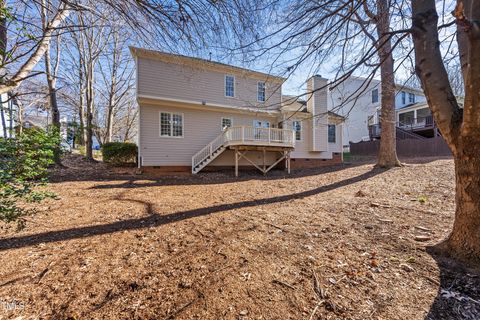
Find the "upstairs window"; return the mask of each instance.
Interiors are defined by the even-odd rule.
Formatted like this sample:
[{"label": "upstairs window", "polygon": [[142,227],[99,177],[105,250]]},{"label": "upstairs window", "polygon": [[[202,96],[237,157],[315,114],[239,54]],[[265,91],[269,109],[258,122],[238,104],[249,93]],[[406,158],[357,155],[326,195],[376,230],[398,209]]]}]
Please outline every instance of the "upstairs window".
[{"label": "upstairs window", "polygon": [[181,114],[165,112],[160,112],[160,137],[183,137],[183,115]]},{"label": "upstairs window", "polygon": [[222,124],[221,122],[222,130],[224,130],[228,128],[232,127],[232,119],[230,118],[222,118]]},{"label": "upstairs window", "polygon": [[292,127],[295,132],[295,139],[298,141],[300,141],[302,137],[302,129],[301,122],[299,121],[293,121],[292,123]]},{"label": "upstairs window", "polygon": [[226,77],[225,75],[225,96],[228,97],[235,97],[235,78],[236,77],[227,75]]},{"label": "upstairs window", "polygon": [[265,82],[258,82],[257,85],[257,101],[260,102],[265,102]]},{"label": "upstairs window", "polygon": [[402,105],[405,105],[406,103],[406,95],[405,91],[401,91],[401,97]]},{"label": "upstairs window", "polygon": [[414,93],[410,93],[408,94],[409,102],[410,103],[415,103],[415,95]]},{"label": "upstairs window", "polygon": [[328,142],[331,143],[336,143],[336,126],[334,125],[328,125]]},{"label": "upstairs window", "polygon": [[372,97],[371,96],[372,100],[372,103],[377,103],[379,101],[378,90],[379,89],[373,89],[371,93]]}]

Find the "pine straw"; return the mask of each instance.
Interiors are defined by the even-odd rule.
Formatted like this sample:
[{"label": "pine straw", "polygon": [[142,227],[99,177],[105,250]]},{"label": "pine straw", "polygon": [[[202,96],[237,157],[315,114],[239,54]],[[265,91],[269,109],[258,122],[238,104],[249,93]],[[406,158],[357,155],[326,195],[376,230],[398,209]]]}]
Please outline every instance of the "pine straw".
[{"label": "pine straw", "polygon": [[[23,231],[17,233],[6,225],[2,227],[0,245],[0,300],[6,302],[17,301],[16,309],[8,310],[0,304],[0,319],[19,316],[64,319],[113,318],[133,319],[423,319],[429,314],[435,318],[436,312],[468,318],[476,303],[439,295],[442,270],[426,251],[426,247],[439,242],[447,235],[453,220],[454,205],[453,164],[452,160],[422,161],[406,167],[385,171],[373,169],[373,164],[351,165],[325,169],[300,171],[288,176],[279,170],[266,177],[244,172],[239,180],[234,179],[231,172],[201,174],[195,177],[185,176],[151,178],[133,174],[133,169],[112,169],[100,164],[84,164],[75,157],[63,162],[70,168],[53,170],[54,182],[48,187],[61,198],[42,203]],[[475,289],[463,293],[474,300]],[[462,280],[475,279],[474,275],[465,273]],[[423,235],[422,243],[414,239]]]}]

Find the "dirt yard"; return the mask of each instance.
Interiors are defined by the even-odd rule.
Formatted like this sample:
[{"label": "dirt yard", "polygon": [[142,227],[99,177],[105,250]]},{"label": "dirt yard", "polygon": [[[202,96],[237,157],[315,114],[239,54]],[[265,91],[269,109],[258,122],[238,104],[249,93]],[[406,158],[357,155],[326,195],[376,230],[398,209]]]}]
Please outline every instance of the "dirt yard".
[{"label": "dirt yard", "polygon": [[454,207],[454,176],[452,160],[416,161],[405,167],[386,171],[374,169],[372,164],[353,164],[315,170],[298,171],[289,176],[280,170],[264,178],[255,172],[245,173],[238,179],[232,178],[232,172],[153,178],[134,174],[132,169],[109,170],[103,164],[89,165],[68,159],[64,163],[69,167],[53,173],[54,182],[47,187],[59,196],[40,204],[36,215],[29,217],[24,231],[16,232],[14,226],[2,225],[0,236],[0,318],[35,319],[353,319],[475,319],[480,313],[480,285],[477,275],[458,269],[444,269],[429,252],[428,247],[441,241],[448,233],[453,221]]}]

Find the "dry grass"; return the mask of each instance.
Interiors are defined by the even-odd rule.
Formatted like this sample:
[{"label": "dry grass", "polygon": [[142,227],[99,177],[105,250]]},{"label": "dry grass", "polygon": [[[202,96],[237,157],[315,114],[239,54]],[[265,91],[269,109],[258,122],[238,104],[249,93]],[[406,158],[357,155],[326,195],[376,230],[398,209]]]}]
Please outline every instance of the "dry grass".
[{"label": "dry grass", "polygon": [[[127,319],[421,319],[436,314],[432,307],[438,296],[441,271],[436,262],[426,251],[426,246],[437,243],[447,235],[454,218],[453,161],[445,160],[419,163],[387,171],[374,170],[372,164],[367,164],[297,172],[288,177],[278,171],[265,178],[249,172],[238,180],[231,178],[231,172],[160,178],[156,179],[130,174],[127,169],[111,170],[101,164],[90,165],[70,160],[65,161],[69,168],[56,171],[50,189],[58,194],[60,199],[42,203],[23,231],[16,233],[13,228],[3,225],[0,243],[0,299],[5,302],[18,301],[16,310],[0,307],[0,316],[8,318],[17,316],[62,319],[116,318]],[[422,243],[414,239],[424,235]]]}]

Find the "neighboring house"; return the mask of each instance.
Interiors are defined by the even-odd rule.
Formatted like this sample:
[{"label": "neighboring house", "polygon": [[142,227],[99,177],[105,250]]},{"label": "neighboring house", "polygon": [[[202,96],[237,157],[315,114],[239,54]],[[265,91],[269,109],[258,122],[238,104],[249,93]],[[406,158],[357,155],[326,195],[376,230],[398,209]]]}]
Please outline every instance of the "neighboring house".
[{"label": "neighboring house", "polygon": [[24,128],[38,128],[43,130],[47,130],[48,127],[51,123],[51,117],[47,114],[48,115],[43,115],[35,114],[37,115],[28,114],[30,115],[25,115],[22,121],[22,124]]},{"label": "neighboring house", "polygon": [[[407,138],[431,138],[441,135],[427,103],[425,101],[408,105],[407,105],[396,110],[396,119],[397,135],[400,139]],[[379,139],[381,131],[380,129],[380,125],[377,118],[369,126],[369,130],[371,139]],[[459,102],[460,111],[463,111],[463,97],[456,97]]]},{"label": "neighboring house", "polygon": [[317,166],[342,162],[342,117],[327,111],[327,79],[315,76],[307,81],[307,88],[324,88],[314,92],[305,102],[282,96],[282,85],[285,79],[267,74],[207,60],[130,47],[136,62],[137,96],[139,108],[138,142],[140,167],[168,170],[189,169],[195,174],[204,168],[235,167],[241,166],[252,165],[265,173],[278,164],[285,165],[287,169],[291,168]]},{"label": "neighboring house", "polygon": [[[37,112],[34,116],[33,114],[24,115],[22,122],[23,128],[38,128],[47,131],[49,127],[52,123],[51,115],[47,112],[46,114]],[[68,128],[68,121],[67,117],[62,117],[60,121],[61,126],[60,127],[60,135],[62,140],[62,144],[64,147],[71,148],[67,141],[68,139],[67,126]]]},{"label": "neighboring house", "polygon": [[[381,104],[381,82],[375,79],[369,80],[365,78],[352,76],[336,86],[330,88],[328,104],[328,108],[346,118],[343,128],[343,145],[348,146],[350,142],[357,142],[370,139],[368,126],[378,123]],[[396,110],[412,104],[425,101],[425,97],[422,91],[418,89],[405,86],[397,85],[396,90],[395,104]]]},{"label": "neighboring house", "polygon": [[425,101],[420,103],[415,103],[411,105],[408,105],[396,110],[396,117],[397,127],[407,131],[413,132],[416,134],[426,137],[433,137],[438,135],[438,130],[428,105]]}]

